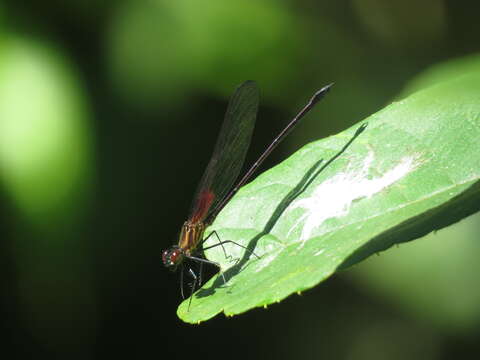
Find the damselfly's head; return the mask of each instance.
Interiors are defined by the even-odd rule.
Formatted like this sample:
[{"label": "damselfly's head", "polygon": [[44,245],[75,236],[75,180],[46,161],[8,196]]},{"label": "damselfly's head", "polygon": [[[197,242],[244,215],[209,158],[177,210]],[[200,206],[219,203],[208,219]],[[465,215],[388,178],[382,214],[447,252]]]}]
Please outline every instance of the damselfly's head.
[{"label": "damselfly's head", "polygon": [[177,245],[174,245],[168,249],[164,250],[162,254],[162,258],[164,266],[168,268],[172,271],[175,271],[178,265],[180,265],[183,261],[185,257],[185,255],[182,249]]}]

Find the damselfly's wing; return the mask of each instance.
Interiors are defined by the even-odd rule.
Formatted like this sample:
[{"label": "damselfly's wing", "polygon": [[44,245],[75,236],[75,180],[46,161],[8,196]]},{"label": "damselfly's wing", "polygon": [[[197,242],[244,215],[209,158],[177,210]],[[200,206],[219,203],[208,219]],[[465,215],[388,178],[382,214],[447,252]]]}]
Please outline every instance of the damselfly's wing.
[{"label": "damselfly's wing", "polygon": [[193,202],[189,218],[192,222],[204,221],[227,194],[234,184],[243,165],[250,143],[255,123],[259,100],[259,92],[256,83],[252,81],[246,81],[238,87],[230,100],[222,127],[219,134],[211,159],[198,186]]}]

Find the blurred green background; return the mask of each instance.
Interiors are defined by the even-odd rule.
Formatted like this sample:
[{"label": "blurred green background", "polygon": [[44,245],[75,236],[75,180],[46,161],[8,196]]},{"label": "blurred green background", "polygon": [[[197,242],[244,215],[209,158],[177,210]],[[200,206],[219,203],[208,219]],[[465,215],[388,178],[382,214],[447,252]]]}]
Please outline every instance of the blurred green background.
[{"label": "blurred green background", "polygon": [[212,151],[229,96],[238,84],[247,79],[256,79],[262,91],[261,107],[249,157],[250,163],[317,88],[334,81],[333,91],[269,159],[263,169],[272,166],[308,142],[339,132],[385,106],[401,93],[422,83],[406,84],[432,65],[456,59],[447,70],[454,76],[458,64],[471,64],[471,71],[480,71],[478,17],[480,2],[379,0],[324,1],[302,0],[222,0],[22,1],[5,0],[0,5],[0,192],[1,330],[2,352],[15,359],[48,358],[98,359],[120,357],[141,358],[226,357],[230,358],[443,359],[472,356],[480,351],[480,289],[478,277],[480,246],[478,240],[480,216],[474,216],[437,233],[380,254],[344,272],[300,296],[293,296],[267,310],[259,309],[229,320],[221,316],[199,326],[184,325],[175,315],[180,298],[178,274],[169,273],[161,264],[161,250],[176,242],[177,232],[188,213],[191,197]]}]

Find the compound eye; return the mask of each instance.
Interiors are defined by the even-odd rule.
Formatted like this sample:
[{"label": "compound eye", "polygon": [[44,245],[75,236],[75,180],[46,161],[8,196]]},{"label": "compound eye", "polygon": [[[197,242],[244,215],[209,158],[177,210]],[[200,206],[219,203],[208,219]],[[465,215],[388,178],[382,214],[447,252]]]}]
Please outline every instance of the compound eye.
[{"label": "compound eye", "polygon": [[162,259],[164,266],[173,268],[171,269],[175,271],[176,265],[177,265],[182,262],[183,256],[182,250],[176,247],[175,247],[163,251],[162,255]]},{"label": "compound eye", "polygon": [[176,264],[180,255],[180,251],[178,250],[173,250],[170,254],[169,258],[171,263],[171,265]]},{"label": "compound eye", "polygon": [[169,262],[169,250],[164,250],[162,253],[162,260],[165,265]]}]

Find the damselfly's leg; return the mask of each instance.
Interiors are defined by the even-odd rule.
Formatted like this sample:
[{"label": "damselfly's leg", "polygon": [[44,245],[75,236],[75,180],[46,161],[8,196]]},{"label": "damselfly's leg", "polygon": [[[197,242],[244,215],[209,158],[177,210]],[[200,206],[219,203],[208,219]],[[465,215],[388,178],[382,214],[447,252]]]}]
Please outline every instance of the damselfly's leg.
[{"label": "damselfly's leg", "polygon": [[184,288],[183,290],[184,284],[184,268],[182,264],[180,267],[180,285],[181,295],[183,300],[185,299],[184,294]]},{"label": "damselfly's leg", "polygon": [[218,267],[219,270],[224,282],[224,284],[226,284],[226,280],[222,271],[221,272],[221,267],[219,263],[205,259],[203,259],[198,257],[190,256],[190,255],[186,257],[188,258],[199,263],[205,263],[213,265],[217,267]]},{"label": "damselfly's leg", "polygon": [[191,291],[190,298],[187,311],[189,311],[189,310],[193,296],[197,283],[198,278],[197,276],[191,268],[190,267],[188,272],[193,279],[193,281],[191,285]]},{"label": "damselfly's leg", "polygon": [[201,287],[202,285],[203,269],[203,262],[200,262],[199,265],[199,274],[198,287]]},{"label": "damselfly's leg", "polygon": [[227,254],[223,245],[227,243],[231,243],[242,248],[252,254],[258,258],[260,258],[257,254],[246,247],[234,241],[230,240],[226,240],[222,241],[215,230],[214,230],[203,240],[202,240],[201,244],[203,244],[208,238],[214,234],[215,234],[216,237],[218,241],[218,243],[207,247],[203,247],[203,250],[207,250],[216,247],[221,246],[224,253],[226,259],[231,258],[231,256]]},{"label": "damselfly's leg", "polygon": [[226,251],[221,240],[218,235],[216,231],[214,230],[204,239],[200,242],[200,245],[204,246],[203,245],[207,239],[208,240],[212,235],[215,235],[219,243],[212,246],[210,246],[206,248],[202,248],[202,250],[210,249],[214,247],[221,246],[224,253],[226,259],[232,258],[226,253]]}]

